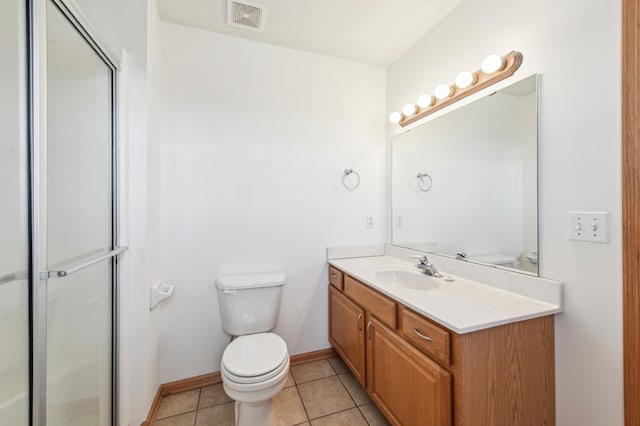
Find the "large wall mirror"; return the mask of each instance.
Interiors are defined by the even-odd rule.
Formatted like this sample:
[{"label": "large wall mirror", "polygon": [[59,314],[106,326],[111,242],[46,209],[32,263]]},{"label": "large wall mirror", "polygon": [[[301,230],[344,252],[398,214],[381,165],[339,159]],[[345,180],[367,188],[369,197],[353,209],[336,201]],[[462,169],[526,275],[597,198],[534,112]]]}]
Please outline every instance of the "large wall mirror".
[{"label": "large wall mirror", "polygon": [[440,116],[395,137],[392,142],[392,245],[455,257],[493,267],[502,267],[530,274],[538,274],[537,143],[537,95],[538,77],[534,75],[480,99]]}]

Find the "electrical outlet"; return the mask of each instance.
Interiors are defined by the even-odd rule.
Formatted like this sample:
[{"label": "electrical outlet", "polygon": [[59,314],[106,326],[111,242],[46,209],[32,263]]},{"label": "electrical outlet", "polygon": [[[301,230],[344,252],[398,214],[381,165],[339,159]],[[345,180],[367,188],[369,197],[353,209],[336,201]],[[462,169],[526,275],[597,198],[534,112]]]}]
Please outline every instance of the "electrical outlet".
[{"label": "electrical outlet", "polygon": [[396,226],[396,228],[403,228],[404,226],[404,217],[399,215],[397,216],[396,217],[396,222],[395,220]]},{"label": "electrical outlet", "polygon": [[607,243],[608,241],[608,212],[585,212],[569,211],[569,239],[574,240],[594,242]]},{"label": "electrical outlet", "polygon": [[366,225],[367,229],[373,229],[374,227],[374,217],[371,215],[367,215],[367,220]]}]

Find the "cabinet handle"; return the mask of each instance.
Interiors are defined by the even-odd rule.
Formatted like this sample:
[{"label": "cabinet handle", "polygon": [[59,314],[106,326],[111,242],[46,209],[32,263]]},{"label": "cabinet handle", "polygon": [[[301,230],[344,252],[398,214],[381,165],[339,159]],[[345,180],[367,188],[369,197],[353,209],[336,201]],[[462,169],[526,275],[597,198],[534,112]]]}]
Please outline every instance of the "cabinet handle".
[{"label": "cabinet handle", "polygon": [[358,330],[362,330],[361,319],[362,321],[362,313],[360,313],[357,318],[357,324]]},{"label": "cabinet handle", "polygon": [[337,278],[337,274],[333,273],[330,274],[331,278]]},{"label": "cabinet handle", "polygon": [[366,328],[366,331],[368,339],[371,339],[371,331],[372,323],[373,322],[369,321]]},{"label": "cabinet handle", "polygon": [[431,338],[427,336],[422,334],[418,329],[414,327],[413,330],[414,333],[419,337],[424,340],[431,342],[432,340]]}]

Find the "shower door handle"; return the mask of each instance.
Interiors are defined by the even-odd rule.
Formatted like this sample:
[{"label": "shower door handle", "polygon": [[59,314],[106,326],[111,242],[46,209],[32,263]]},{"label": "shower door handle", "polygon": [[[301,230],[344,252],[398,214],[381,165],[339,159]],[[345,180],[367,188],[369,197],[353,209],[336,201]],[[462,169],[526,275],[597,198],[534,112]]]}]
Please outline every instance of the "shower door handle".
[{"label": "shower door handle", "polygon": [[105,253],[100,253],[96,255],[88,257],[77,262],[61,266],[55,270],[46,271],[41,273],[41,279],[54,278],[62,278],[82,270],[99,262],[106,259],[117,256],[130,248],[127,246],[122,246]]}]

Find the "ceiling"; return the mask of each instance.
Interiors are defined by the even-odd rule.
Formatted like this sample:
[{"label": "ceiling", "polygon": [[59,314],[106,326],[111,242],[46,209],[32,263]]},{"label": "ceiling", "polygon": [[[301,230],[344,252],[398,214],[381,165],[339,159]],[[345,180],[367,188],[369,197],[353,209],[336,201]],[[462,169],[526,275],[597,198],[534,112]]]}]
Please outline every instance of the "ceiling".
[{"label": "ceiling", "polygon": [[157,0],[159,14],[162,20],[178,24],[213,31],[256,41],[343,58],[372,65],[387,66],[392,63],[414,44],[462,0],[250,0],[266,7],[264,30],[259,32],[233,27],[226,24],[226,0]]}]

